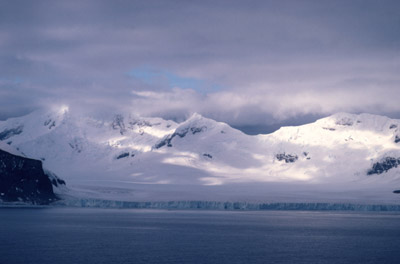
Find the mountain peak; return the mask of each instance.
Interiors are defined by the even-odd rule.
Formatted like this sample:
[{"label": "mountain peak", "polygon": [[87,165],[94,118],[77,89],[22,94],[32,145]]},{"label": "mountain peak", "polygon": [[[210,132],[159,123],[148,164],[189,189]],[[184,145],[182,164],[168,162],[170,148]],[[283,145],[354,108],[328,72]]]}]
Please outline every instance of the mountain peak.
[{"label": "mountain peak", "polygon": [[200,114],[196,112],[192,114],[185,122],[190,121],[192,121],[204,119],[204,117]]},{"label": "mountain peak", "polygon": [[99,179],[104,180],[166,182],[174,183],[221,184],[236,182],[280,182],[290,180],[320,182],[341,182],[356,181],[365,176],[379,180],[376,175],[366,176],[375,163],[383,167],[382,158],[389,157],[388,161],[396,160],[395,165],[388,170],[380,170],[391,179],[396,179],[399,169],[395,169],[400,159],[400,134],[398,134],[399,121],[376,115],[340,113],[319,120],[313,123],[300,126],[284,127],[272,134],[253,136],[246,135],[224,123],[213,120],[196,113],[180,124],[158,118],[138,118],[131,115],[117,115],[104,120],[75,115],[70,118],[70,110],[62,107],[55,111],[37,113],[17,119],[0,122],[0,140],[30,157],[42,160],[48,168],[67,180],[79,180],[81,176],[95,181]]},{"label": "mountain peak", "polygon": [[385,116],[370,114],[366,113],[356,114],[346,113],[340,112],[342,113],[337,113],[325,118],[316,121],[316,123],[324,127],[328,127],[332,128],[335,127],[340,128],[345,128],[345,127],[358,130],[385,131],[390,129],[400,124],[400,120],[392,119]]}]

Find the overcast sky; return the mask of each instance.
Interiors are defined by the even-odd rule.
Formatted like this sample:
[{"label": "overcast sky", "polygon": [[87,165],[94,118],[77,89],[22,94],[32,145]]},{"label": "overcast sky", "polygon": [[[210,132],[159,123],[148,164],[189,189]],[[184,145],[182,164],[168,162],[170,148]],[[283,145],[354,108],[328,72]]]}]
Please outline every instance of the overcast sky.
[{"label": "overcast sky", "polygon": [[338,112],[369,112],[400,118],[400,1],[375,0],[257,1],[170,1],[166,0],[152,1],[99,1],[38,1],[0,0],[0,119],[21,115],[40,107],[66,104],[76,111],[101,112],[133,112],[146,116],[158,116],[183,120],[194,112],[239,127],[267,129],[282,124],[296,124]]}]

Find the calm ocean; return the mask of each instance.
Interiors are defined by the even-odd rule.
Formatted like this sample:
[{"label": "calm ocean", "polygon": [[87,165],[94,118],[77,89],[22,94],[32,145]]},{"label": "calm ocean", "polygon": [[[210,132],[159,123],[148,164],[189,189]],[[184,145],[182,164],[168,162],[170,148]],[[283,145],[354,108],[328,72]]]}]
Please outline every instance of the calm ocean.
[{"label": "calm ocean", "polygon": [[400,213],[364,212],[321,212],[287,211],[238,212],[222,211],[174,211],[114,209],[66,208],[0,208],[0,264],[54,264],[105,263],[109,264],[148,263],[285,263],[378,263],[400,263]]}]

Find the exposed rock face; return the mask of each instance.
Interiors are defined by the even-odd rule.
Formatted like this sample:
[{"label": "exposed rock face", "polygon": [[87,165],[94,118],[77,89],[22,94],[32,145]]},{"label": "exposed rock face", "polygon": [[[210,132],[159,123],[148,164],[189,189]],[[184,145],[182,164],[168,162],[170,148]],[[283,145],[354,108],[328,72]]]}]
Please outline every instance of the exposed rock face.
[{"label": "exposed rock face", "polygon": [[117,159],[126,158],[124,157],[129,157],[130,156],[129,152],[125,152],[120,154],[115,158]]},{"label": "exposed rock face", "polygon": [[11,129],[5,129],[4,131],[0,132],[0,141],[5,140],[15,135],[18,135],[22,133],[23,131],[23,127],[22,125]]},{"label": "exposed rock face", "polygon": [[354,123],[352,119],[347,117],[343,117],[343,118],[339,120],[338,119],[336,123],[337,125],[346,126],[352,126]]},{"label": "exposed rock face", "polygon": [[284,154],[277,154],[276,156],[277,160],[281,161],[284,160],[286,164],[287,163],[291,163],[295,162],[298,158],[298,156],[293,154],[294,155],[290,154],[282,153]]},{"label": "exposed rock face", "polygon": [[393,168],[397,168],[400,164],[400,158],[388,157],[387,157],[378,162],[374,163],[372,167],[367,173],[368,175],[379,174],[386,172],[391,169]]},{"label": "exposed rock face", "polygon": [[213,158],[211,154],[205,153],[204,152],[203,156],[211,159]]},{"label": "exposed rock face", "polygon": [[8,202],[19,201],[29,202],[35,204],[48,204],[53,201],[57,200],[57,199],[53,191],[52,184],[50,180],[43,170],[41,161],[22,157],[11,154],[0,149],[0,200]]},{"label": "exposed rock face", "polygon": [[189,132],[190,130],[193,135],[206,131],[207,131],[207,126],[195,127],[186,127],[177,129],[173,134],[169,135],[155,145],[155,148],[158,149],[164,146],[172,147],[172,139],[177,136],[178,136],[181,138],[185,137]]},{"label": "exposed rock face", "polygon": [[190,130],[191,130],[193,135],[197,133],[203,132],[207,130],[207,127],[205,126],[201,126],[203,127],[191,127]]},{"label": "exposed rock face", "polygon": [[[166,137],[161,141],[155,145],[155,148],[158,149],[166,145],[169,147],[172,147],[172,143],[171,142],[174,137],[178,136],[181,138],[185,137],[189,130],[189,128],[186,128],[182,129],[178,130],[180,131],[175,131],[173,134],[169,135]],[[193,134],[195,134],[194,132]]]},{"label": "exposed rock face", "polygon": [[112,128],[115,130],[119,130],[121,135],[123,135],[126,130],[123,116],[121,115],[116,115],[114,118],[112,125]]}]

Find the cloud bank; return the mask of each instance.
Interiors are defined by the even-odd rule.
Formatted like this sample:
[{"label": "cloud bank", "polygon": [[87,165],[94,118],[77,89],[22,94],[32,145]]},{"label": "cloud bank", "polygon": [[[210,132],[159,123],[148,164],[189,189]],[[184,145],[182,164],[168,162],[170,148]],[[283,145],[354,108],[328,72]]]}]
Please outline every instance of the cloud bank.
[{"label": "cloud bank", "polygon": [[237,126],[262,126],[288,122],[308,116],[322,116],[337,112],[367,112],[400,117],[399,91],[400,77],[400,3],[396,1],[357,1],[203,1],[31,1],[8,0],[0,2],[0,119],[23,114],[37,108],[55,104],[67,104],[82,111],[130,111],[145,115],[161,116],[167,118],[184,119],[194,112]]}]

